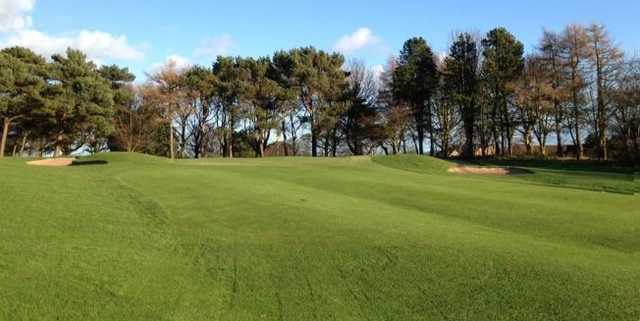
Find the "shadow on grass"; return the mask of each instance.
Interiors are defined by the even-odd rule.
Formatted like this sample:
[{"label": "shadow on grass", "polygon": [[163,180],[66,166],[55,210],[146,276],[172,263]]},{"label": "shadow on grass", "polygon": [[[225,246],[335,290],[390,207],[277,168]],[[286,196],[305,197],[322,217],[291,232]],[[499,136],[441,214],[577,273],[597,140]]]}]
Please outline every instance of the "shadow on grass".
[{"label": "shadow on grass", "polygon": [[571,160],[541,159],[479,159],[470,162],[470,163],[484,166],[504,166],[525,167],[547,169],[568,171],[589,172],[615,173],[622,174],[632,174],[637,169],[630,165],[624,163],[609,161],[609,162],[590,160],[585,160],[581,161]]},{"label": "shadow on grass", "polygon": [[535,174],[535,172],[531,170],[523,168],[513,167],[507,167],[508,175],[530,175]]},{"label": "shadow on grass", "polygon": [[92,166],[107,165],[108,163],[108,161],[102,160],[74,160],[71,166]]}]

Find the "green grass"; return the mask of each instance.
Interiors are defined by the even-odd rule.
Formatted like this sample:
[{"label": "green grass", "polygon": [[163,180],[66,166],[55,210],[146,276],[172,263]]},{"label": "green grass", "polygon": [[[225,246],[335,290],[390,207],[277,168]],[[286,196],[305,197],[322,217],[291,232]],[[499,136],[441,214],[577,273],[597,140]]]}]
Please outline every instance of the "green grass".
[{"label": "green grass", "polygon": [[[552,184],[554,170],[542,168],[529,177],[539,176],[541,181],[520,176],[502,177],[464,176],[445,173],[449,163],[429,158],[408,157],[382,158],[225,160],[176,161],[131,154],[106,154],[95,157],[93,165],[52,168],[29,167],[19,160],[0,160],[0,320],[424,320],[640,320],[640,195],[601,192],[602,182],[619,173],[580,171],[580,189],[566,183]],[[558,175],[572,177],[573,173],[556,169]]]},{"label": "green grass", "polygon": [[393,156],[377,156],[373,157],[373,161],[379,164],[387,167],[419,173],[434,174],[446,174],[448,169],[454,164],[452,163],[434,158],[420,157],[413,155],[395,155]]},{"label": "green grass", "polygon": [[523,175],[515,176],[515,178],[525,180],[529,182],[534,183],[571,188],[617,193],[630,194],[640,193],[640,182],[635,178],[633,168],[610,165],[606,163],[592,162],[563,161],[547,160],[494,160],[492,161],[481,161],[475,162],[480,165],[501,166],[513,166],[521,168],[526,168],[533,175]]}]

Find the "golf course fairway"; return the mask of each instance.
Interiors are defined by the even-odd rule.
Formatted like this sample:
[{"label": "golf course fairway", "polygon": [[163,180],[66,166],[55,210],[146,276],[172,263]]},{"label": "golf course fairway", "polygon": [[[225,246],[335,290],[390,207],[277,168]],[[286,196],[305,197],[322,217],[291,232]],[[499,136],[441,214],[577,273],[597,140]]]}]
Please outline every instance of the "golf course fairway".
[{"label": "golf course fairway", "polygon": [[68,167],[28,166],[23,159],[0,160],[0,320],[178,320],[182,321],[227,320],[573,320],[640,320],[640,185],[631,173],[534,168],[515,175],[460,175],[446,171],[455,164],[431,158],[411,156],[322,159],[303,158],[182,160],[174,162],[140,154],[101,154]]}]

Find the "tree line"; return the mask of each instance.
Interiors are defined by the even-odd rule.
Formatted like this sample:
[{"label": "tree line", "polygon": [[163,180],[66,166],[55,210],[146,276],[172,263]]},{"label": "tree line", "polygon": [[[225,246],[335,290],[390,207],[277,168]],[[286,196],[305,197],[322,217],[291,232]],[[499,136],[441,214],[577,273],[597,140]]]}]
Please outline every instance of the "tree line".
[{"label": "tree line", "polygon": [[419,37],[407,40],[397,57],[391,58],[382,74],[377,74],[362,61],[346,61],[343,55],[309,47],[277,52],[267,58],[219,57],[211,65],[180,68],[174,63],[169,63],[149,74],[146,83],[134,84],[135,77],[126,69],[116,66],[97,66],[82,53],[75,50],[46,59],[25,48],[9,48],[0,51],[0,117],[3,123],[0,156],[50,153],[59,156],[82,149],[94,152],[107,150],[151,153],[173,158],[291,156],[300,155],[323,156],[412,153],[465,158],[523,155],[640,161],[640,61],[625,56],[602,24],[589,26],[571,25],[559,32],[545,31],[533,52],[525,54],[524,45],[505,28],[493,29],[483,36],[467,32],[454,34],[448,53],[442,57],[435,54],[427,41]]}]

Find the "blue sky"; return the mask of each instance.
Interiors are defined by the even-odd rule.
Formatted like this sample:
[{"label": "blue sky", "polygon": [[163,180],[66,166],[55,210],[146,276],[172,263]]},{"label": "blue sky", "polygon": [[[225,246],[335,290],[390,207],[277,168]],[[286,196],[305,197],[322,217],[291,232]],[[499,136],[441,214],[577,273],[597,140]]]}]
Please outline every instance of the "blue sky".
[{"label": "blue sky", "polygon": [[267,55],[276,50],[308,45],[328,50],[341,50],[349,57],[365,59],[370,65],[383,64],[390,55],[397,53],[406,39],[415,36],[423,36],[438,53],[446,51],[452,32],[472,30],[483,33],[496,26],[504,26],[511,31],[532,51],[544,27],[557,30],[571,22],[584,23],[598,22],[606,24],[616,40],[628,53],[637,54],[640,48],[639,29],[640,1],[595,1],[591,0],[519,1],[363,1],[359,0],[295,1],[207,1],[187,0],[183,1],[117,0],[0,0],[0,46],[16,44],[28,46],[44,54],[55,52],[66,46],[73,46],[87,51],[91,57],[102,63],[116,63],[127,66],[144,81],[144,72],[151,70],[171,57],[182,63],[209,64],[217,54],[252,56]]}]

